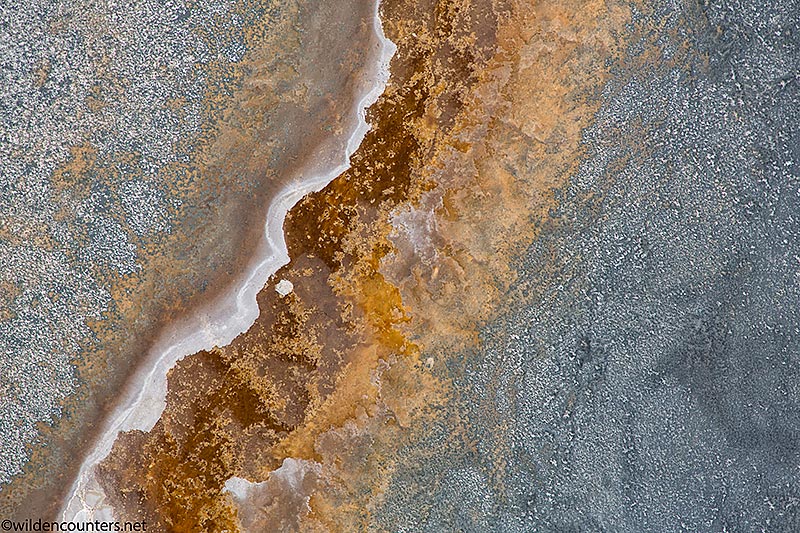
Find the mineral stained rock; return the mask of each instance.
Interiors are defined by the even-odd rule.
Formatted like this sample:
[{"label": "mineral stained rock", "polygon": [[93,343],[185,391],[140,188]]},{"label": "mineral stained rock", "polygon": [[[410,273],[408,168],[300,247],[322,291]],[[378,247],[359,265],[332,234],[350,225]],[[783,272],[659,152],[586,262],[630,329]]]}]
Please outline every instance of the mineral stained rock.
[{"label": "mineral stained rock", "polygon": [[[566,0],[384,0],[379,5],[383,31],[396,46],[386,90],[367,115],[371,127],[343,174],[290,209],[284,227],[290,262],[273,274],[257,297],[260,314],[251,327],[228,344],[186,356],[169,373],[166,409],[150,431],[123,432],[98,468],[98,479],[117,520],[146,520],[150,531],[798,531],[800,522],[800,9],[796,2]],[[261,228],[257,209],[343,122],[355,91],[349,81],[366,56],[346,47],[362,35],[375,4],[356,0],[338,5],[230,2],[227,12],[201,2],[179,8],[150,6],[117,21],[103,5],[82,11],[6,9],[2,49],[13,75],[2,86],[16,97],[4,125],[0,244],[2,311],[0,494],[8,517],[57,512],[65,489],[41,478],[84,439],[136,362],[125,355],[146,348],[156,327],[226,291]],[[180,71],[176,87],[198,86],[169,97],[141,88],[120,70],[142,64],[138,78]],[[137,50],[126,44],[146,12],[170,28],[151,23],[153,49]],[[21,27],[56,40],[23,55]],[[140,123],[125,118],[156,107],[164,115]],[[36,125],[39,142],[21,133],[23,120]],[[66,64],[67,43],[86,54]],[[67,465],[58,483],[70,484],[76,465]],[[168,54],[160,70],[147,59]],[[95,20],[113,20],[107,36]]]}]

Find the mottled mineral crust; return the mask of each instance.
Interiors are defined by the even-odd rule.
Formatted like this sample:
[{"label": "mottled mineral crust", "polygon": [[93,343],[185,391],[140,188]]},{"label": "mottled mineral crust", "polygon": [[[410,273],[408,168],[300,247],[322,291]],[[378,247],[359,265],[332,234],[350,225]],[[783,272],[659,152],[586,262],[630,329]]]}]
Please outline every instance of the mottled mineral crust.
[{"label": "mottled mineral crust", "polygon": [[[796,2],[746,2],[650,3],[632,7],[628,33],[599,92],[587,95],[600,106],[581,135],[580,158],[546,216],[533,219],[541,229],[525,251],[514,255],[514,280],[491,316],[477,328],[479,342],[459,350],[425,349],[446,362],[435,374],[450,385],[447,402],[424,422],[410,427],[377,497],[373,495],[369,529],[393,531],[795,531],[799,530],[800,406],[800,80],[800,10]],[[419,213],[401,218],[400,235],[421,261],[430,256],[425,243],[460,241],[438,219]],[[552,152],[531,159],[519,139],[502,151],[483,152],[476,162],[478,170],[500,160],[517,183],[553,158]],[[581,45],[580,58],[589,54],[572,13],[538,50],[558,50],[557,34]],[[402,296],[412,315],[429,321],[433,313],[416,314],[415,293],[438,294],[414,279]],[[552,146],[564,137],[536,134],[532,137]],[[492,121],[488,138],[505,127]],[[412,331],[427,331],[431,326],[420,322]],[[509,238],[496,231],[493,242]]]},{"label": "mottled mineral crust", "polygon": [[105,494],[120,519],[146,519],[155,531],[797,531],[800,406],[800,134],[800,40],[797,2],[632,2],[621,0],[386,0],[380,5],[384,31],[397,46],[390,84],[369,115],[372,127],[345,173],[291,209],[285,227],[291,262],[273,275],[257,298],[261,313],[250,329],[226,345],[187,356],[170,371],[166,410],[151,431],[124,433],[99,469]]},{"label": "mottled mineral crust", "polygon": [[215,313],[246,274],[263,237],[266,214],[273,197],[306,169],[324,168],[330,153],[340,154],[355,85],[352,78],[366,56],[354,48],[334,45],[352,40],[358,32],[328,16],[325,31],[309,22],[319,11],[292,1],[226,0],[207,2],[4,2],[0,8],[0,93],[0,308],[0,513],[5,517],[53,517],[78,468],[86,445],[91,445],[128,383],[159,338],[170,335],[174,324]]},{"label": "mottled mineral crust", "polygon": [[261,482],[282,474],[286,459],[298,460],[320,475],[284,501],[308,501],[308,507],[298,506],[297,528],[348,531],[366,529],[398,462],[397,447],[431,424],[451,393],[451,385],[431,373],[429,358],[453,365],[459,351],[476,345],[479,324],[491,316],[514,279],[512,260],[528,247],[553,201],[552,188],[565,183],[578,164],[581,131],[599,105],[585,100],[599,89],[630,16],[627,6],[578,3],[574,5],[469,3],[383,2],[384,29],[399,49],[392,63],[392,82],[369,116],[373,126],[347,172],[291,211],[285,228],[292,262],[273,277],[292,281],[295,291],[281,297],[270,282],[258,298],[262,312],[254,326],[228,346],[187,357],[171,372],[167,408],[152,432],[125,434],[102,467],[105,491],[122,517],[146,519],[167,530],[219,530],[236,526],[236,508],[243,525],[270,522],[291,524],[284,507],[272,505],[274,487],[267,495],[242,480]]},{"label": "mottled mineral crust", "polygon": [[[230,349],[202,355],[170,380],[173,399],[157,435],[131,437],[128,451],[140,467],[189,459],[217,502],[238,508],[239,526],[256,532],[266,524],[288,531],[795,531],[800,524],[796,507],[799,352],[798,150],[797,5],[590,2],[417,2],[409,0],[382,4],[386,32],[398,45],[391,86],[372,113],[374,128],[354,158],[352,169],[293,210],[286,226],[293,262],[275,277],[297,280],[297,291],[283,300],[273,291],[261,294],[262,319]],[[145,482],[127,476],[123,490],[149,495],[155,486],[180,486],[188,472],[161,478],[153,465]],[[238,411],[231,390],[259,393],[259,415]],[[175,511],[162,506],[155,516],[168,521]],[[108,467],[110,473],[122,471],[127,455]],[[199,405],[215,414],[187,417]],[[210,442],[223,453],[203,455]]]}]

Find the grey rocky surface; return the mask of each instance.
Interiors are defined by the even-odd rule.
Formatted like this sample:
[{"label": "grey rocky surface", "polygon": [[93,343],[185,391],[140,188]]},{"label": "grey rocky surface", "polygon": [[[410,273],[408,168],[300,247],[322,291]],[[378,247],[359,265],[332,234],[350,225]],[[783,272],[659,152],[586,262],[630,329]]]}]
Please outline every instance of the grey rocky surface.
[{"label": "grey rocky surface", "polygon": [[[675,2],[660,6],[651,17],[674,27],[690,28],[691,61],[676,68],[659,65],[633,74],[620,67],[608,87],[595,125],[584,133],[589,154],[569,186],[560,192],[559,207],[520,265],[519,293],[528,295],[530,306],[514,307],[482,331],[485,344],[480,353],[463,354],[468,363],[448,369],[459,396],[450,406],[462,426],[440,422],[400,453],[407,458],[393,480],[376,518],[392,531],[692,531],[800,531],[800,68],[800,5],[794,2],[763,3],[745,0],[692,6]],[[675,50],[666,43],[665,60]]]},{"label": "grey rocky surface", "polygon": [[[156,176],[161,168],[186,161],[192,142],[201,132],[203,98],[208,88],[203,66],[218,57],[236,63],[243,52],[242,21],[226,15],[235,7],[232,1],[206,2],[189,9],[181,2],[50,1],[20,2],[13,0],[0,3],[0,309],[0,486],[21,471],[39,434],[38,424],[50,423],[62,414],[62,400],[75,393],[80,380],[72,363],[81,356],[81,349],[95,341],[87,322],[103,318],[113,305],[104,276],[127,276],[142,269],[137,256],[143,247],[170,230],[170,210],[180,203]],[[92,174],[75,178],[75,183],[60,191],[52,176],[73,158],[73,148],[92,146],[98,165],[117,178]],[[217,43],[210,43],[197,30],[218,23]],[[169,106],[179,98],[183,106]]]}]

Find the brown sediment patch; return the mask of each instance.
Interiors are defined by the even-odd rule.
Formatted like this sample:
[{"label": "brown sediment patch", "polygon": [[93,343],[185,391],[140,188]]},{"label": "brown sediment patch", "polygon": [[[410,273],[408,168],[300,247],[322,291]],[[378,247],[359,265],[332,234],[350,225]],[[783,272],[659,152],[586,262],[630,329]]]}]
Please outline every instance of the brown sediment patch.
[{"label": "brown sediment patch", "polygon": [[[433,184],[415,202],[392,209],[385,221],[391,227],[361,245],[389,250],[379,265],[385,281],[398,289],[409,320],[398,329],[421,348],[421,358],[432,365],[467,366],[469,362],[458,357],[468,349],[479,349],[478,327],[492,317],[505,298],[524,298],[508,292],[514,280],[513,262],[529,246],[554,203],[553,190],[566,183],[582,159],[581,132],[590,122],[600,102],[596,96],[609,74],[610,60],[616,58],[625,42],[629,8],[624,2],[538,2],[512,2],[498,27],[495,53],[480,72],[479,80],[463,98],[464,103],[446,134],[438,137],[424,164],[415,168],[411,181]],[[380,528],[373,517],[397,460],[397,449],[435,422],[438,415],[452,418],[447,424],[458,432],[458,413],[424,409],[438,391],[446,395],[447,388],[428,389],[420,382],[409,385],[408,378],[420,372],[396,365],[397,375],[383,373],[378,402],[370,412],[345,423],[327,424],[314,420],[316,431],[297,431],[278,447],[293,457],[316,458],[322,463],[321,475],[328,482],[312,495],[312,512],[304,523],[310,528],[350,531]],[[415,415],[400,424],[388,424],[395,403]],[[454,436],[466,449],[478,447],[466,434]]]},{"label": "brown sediment patch", "polygon": [[581,134],[598,107],[597,95],[624,40],[629,11],[625,2],[573,1],[506,2],[397,0],[383,2],[384,31],[398,45],[389,88],[369,116],[373,127],[352,159],[352,167],[322,191],[309,196],[291,211],[285,227],[292,262],[273,278],[293,281],[295,293],[280,299],[270,283],[258,298],[261,315],[255,325],[228,347],[187,358],[171,372],[167,410],[149,434],[132,433],[119,441],[103,470],[105,488],[117,508],[130,518],[143,513],[168,530],[219,530],[235,521],[231,500],[220,491],[230,475],[262,480],[288,456],[320,463],[322,480],[310,499],[311,513],[303,519],[303,530],[367,530],[395,464],[398,445],[435,421],[431,408],[448,396],[448,386],[429,371],[440,364],[464,364],[451,356],[478,343],[477,327],[492,315],[514,280],[512,262],[530,243],[554,202],[553,189],[565,183],[581,161]]}]

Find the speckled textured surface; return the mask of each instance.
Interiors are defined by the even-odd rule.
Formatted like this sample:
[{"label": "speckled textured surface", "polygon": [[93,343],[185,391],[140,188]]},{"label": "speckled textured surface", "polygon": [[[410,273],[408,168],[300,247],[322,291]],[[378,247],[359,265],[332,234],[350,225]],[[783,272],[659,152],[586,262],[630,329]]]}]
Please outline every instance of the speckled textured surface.
[{"label": "speckled textured surface", "polygon": [[[519,277],[501,314],[481,328],[482,348],[462,354],[467,363],[453,361],[447,372],[458,391],[451,406],[461,424],[441,422],[431,426],[403,454],[409,454],[385,496],[377,522],[391,531],[794,531],[799,528],[798,487],[800,412],[800,206],[798,123],[800,111],[798,5],[761,3],[713,3],[703,7],[667,6],[636,19],[643,41],[657,41],[668,58],[676,46],[655,23],[665,21],[688,39],[690,50],[677,64],[648,63],[633,71],[621,61],[603,92],[602,106],[583,137],[587,152],[569,186],[563,188],[540,236],[518,262]],[[627,62],[634,62],[639,42],[632,42]]]},{"label": "speckled textured surface", "polygon": [[3,60],[0,187],[0,243],[2,247],[0,401],[0,482],[5,484],[24,467],[24,473],[2,491],[2,509],[44,509],[59,503],[53,493],[64,489],[82,449],[159,332],[191,309],[219,299],[246,267],[262,229],[270,200],[322,142],[331,143],[352,90],[344,76],[360,62],[328,42],[321,48],[318,31],[308,38],[299,34],[314,12],[290,2],[230,1],[217,2],[127,3],[102,2],[3,4],[0,53]]},{"label": "speckled textured surface", "polygon": [[[290,210],[285,227],[291,262],[274,275],[257,297],[261,314],[251,328],[225,346],[188,356],[170,371],[166,410],[152,430],[124,433],[100,469],[104,489],[119,518],[146,519],[159,531],[715,531],[796,531],[800,526],[797,507],[800,460],[800,128],[800,8],[795,1],[645,2],[577,0],[385,0],[380,7],[384,30],[397,47],[386,92],[370,111],[371,128],[346,172]],[[235,191],[217,212],[210,244],[181,248],[230,271],[251,227],[235,217],[268,197],[268,185],[249,201],[238,201],[262,175],[280,175],[283,147],[305,154],[292,135],[271,136],[261,119],[316,117],[321,140],[325,122],[340,113],[348,92],[335,82],[359,63],[352,52],[326,79],[302,53],[315,9],[295,11],[287,2],[283,19],[272,11],[273,31],[240,50],[233,29],[217,60],[246,64],[218,104],[220,122],[202,162],[212,190]],[[137,249],[147,237],[180,235],[204,216],[188,217],[174,191],[141,171],[136,179],[99,179],[81,198],[79,214],[119,212],[126,241],[110,230],[76,246],[76,255],[124,278],[169,263],[157,248]],[[55,260],[39,261],[45,270],[19,269],[42,232],[19,222],[4,238],[3,275],[27,276],[30,289],[9,300],[27,310]],[[57,370],[63,391],[29,401],[47,418],[87,372],[41,340],[41,368],[18,377],[46,383]],[[73,292],[59,306],[90,302],[79,312],[97,316],[121,298],[90,272],[66,278]],[[22,209],[56,220],[28,189],[13,185],[2,214]],[[35,313],[7,314],[9,339],[29,337],[39,319]],[[102,148],[61,154],[69,168],[97,167]],[[187,274],[179,279],[222,290],[224,278]],[[1,363],[20,373],[19,361],[37,361],[13,348]],[[154,142],[136,162],[170,160]],[[79,336],[101,332],[93,322],[66,339],[78,350]],[[2,446],[5,464],[25,458],[18,447]],[[60,192],[85,183],[57,173]],[[166,296],[177,291],[165,278],[139,287],[163,286]],[[24,404],[0,403],[7,420]],[[339,95],[306,90],[309,79]],[[282,62],[264,59],[282,42]],[[22,391],[7,377],[3,397]],[[242,171],[243,180],[223,180],[229,170]],[[318,45],[331,38],[312,24]],[[99,122],[94,145],[108,137]],[[284,280],[292,284],[290,294],[275,291]],[[164,47],[187,51],[192,40]],[[84,142],[64,136],[64,147]],[[196,130],[168,134],[182,139]]]}]

